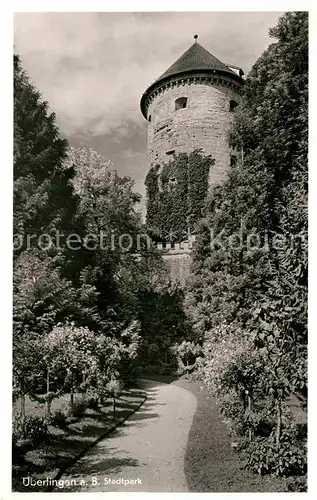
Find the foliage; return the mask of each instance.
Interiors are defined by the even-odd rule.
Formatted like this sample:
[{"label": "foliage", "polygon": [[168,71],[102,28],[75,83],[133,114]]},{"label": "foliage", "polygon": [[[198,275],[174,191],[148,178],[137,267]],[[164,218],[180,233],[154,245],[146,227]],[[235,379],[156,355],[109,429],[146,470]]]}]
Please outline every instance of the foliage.
[{"label": "foliage", "polygon": [[114,398],[115,398],[119,397],[120,393],[122,390],[122,383],[120,383],[120,381],[113,379],[106,384],[106,389],[109,394]]},{"label": "foliage", "polygon": [[22,414],[18,414],[13,418],[12,433],[12,439],[14,444],[17,444],[19,440],[30,440],[32,444],[42,440],[47,436],[48,430],[47,424],[46,420],[41,417],[35,416],[23,416]]},{"label": "foliage", "polygon": [[[148,295],[154,303],[156,297],[155,282],[162,273],[162,263],[156,252],[148,248],[143,224],[134,207],[141,197],[134,192],[133,181],[127,177],[120,177],[111,164],[92,149],[67,147],[67,142],[60,137],[54,114],[48,114],[48,107],[23,71],[18,57],[15,57],[15,183],[14,218],[15,232],[22,236],[36,235],[27,251],[24,246],[16,253],[14,265],[14,309],[13,366],[14,398],[20,397],[22,412],[26,394],[41,403],[46,403],[48,414],[53,399],[70,390],[72,400],[75,389],[83,391],[95,391],[102,399],[106,384],[113,378],[126,381],[133,379],[138,372],[141,342],[150,340],[154,326],[146,316],[152,312],[143,301]],[[37,239],[43,231],[52,237],[53,244],[47,248],[40,248]],[[71,234],[76,236],[76,249],[65,243]],[[159,334],[163,336],[172,325],[168,323],[166,310],[165,324]],[[163,292],[158,314],[166,304],[168,292]],[[121,237],[133,238],[131,248],[127,248]],[[61,233],[59,239],[53,237],[57,232]],[[173,326],[178,322],[175,316]]]},{"label": "foliage", "polygon": [[90,390],[87,394],[87,400],[88,408],[95,410],[98,410],[99,408],[99,400],[97,392],[95,390],[93,391]]},{"label": "foliage", "polygon": [[76,290],[71,283],[61,276],[61,270],[54,264],[54,259],[42,256],[33,252],[25,251],[18,256],[14,265],[13,289],[14,297],[14,330],[17,336],[27,331],[43,334],[49,332],[54,325],[61,322],[76,320],[83,323],[89,318],[95,314],[94,301],[96,297],[95,288],[84,284]]},{"label": "foliage", "polygon": [[81,399],[70,404],[68,411],[68,415],[77,418],[82,416],[85,412],[88,406],[88,403],[86,399],[81,398]]},{"label": "foliage", "polygon": [[146,178],[147,200],[147,227],[149,232],[153,237],[167,239],[172,235],[174,239],[181,241],[188,235],[189,229],[192,233],[196,223],[201,216],[201,212],[207,194],[209,171],[214,162],[211,156],[204,156],[200,150],[195,150],[189,154],[185,153],[180,153],[174,156],[169,163],[151,168]]},{"label": "foliage", "polygon": [[307,492],[307,475],[303,477],[296,477],[290,478],[290,479],[287,484],[287,491],[292,492]]},{"label": "foliage", "polygon": [[307,450],[303,443],[294,437],[294,432],[290,432],[284,428],[279,446],[277,446],[273,434],[269,438],[257,437],[246,445],[244,449],[244,454],[246,458],[245,463],[247,467],[261,475],[272,473],[278,476],[301,475],[307,473]]},{"label": "foliage", "polygon": [[51,414],[49,418],[47,417],[46,419],[50,425],[60,427],[65,427],[67,424],[67,413],[65,410],[61,409],[57,409]]},{"label": "foliage", "polygon": [[55,326],[50,333],[46,335],[43,344],[43,358],[48,361],[51,371],[63,369],[68,373],[73,373],[77,371],[83,372],[90,369],[94,364],[93,350],[94,348],[95,335],[86,327],[77,327],[73,324],[68,324],[61,326]]},{"label": "foliage", "polygon": [[[231,133],[231,145],[237,150],[238,162],[229,169],[228,181],[212,189],[205,209],[204,218],[200,221],[192,274],[186,297],[186,308],[192,321],[196,338],[204,344],[204,360],[199,363],[200,375],[218,398],[221,410],[236,432],[242,434],[250,458],[249,467],[285,475],[292,468],[301,474],[305,470],[303,437],[291,444],[284,421],[288,418],[288,399],[290,395],[299,395],[305,403],[307,396],[307,126],[307,99],[308,91],[307,58],[307,12],[286,13],[270,33],[277,39],[257,61],[247,78],[241,101]],[[264,425],[269,429],[268,435],[262,436]]]},{"label": "foliage", "polygon": [[42,358],[42,350],[38,335],[29,333],[18,336],[13,335],[13,369],[12,373],[13,377],[13,402],[20,398],[21,404],[21,413],[25,415],[25,395],[27,394],[30,387],[34,388],[40,371],[38,366],[41,366]]},{"label": "foliage", "polygon": [[73,181],[74,189],[79,198],[78,216],[81,226],[80,232],[85,235],[81,248],[76,252],[77,272],[77,287],[83,281],[86,287],[93,287],[97,294],[96,303],[98,314],[93,322],[87,325],[90,329],[102,332],[106,335],[122,331],[122,323],[126,325],[137,318],[134,306],[134,295],[126,284],[127,277],[132,274],[142,276],[143,259],[140,263],[135,251],[146,252],[145,239],[140,237],[140,244],[138,249],[139,237],[145,232],[139,215],[134,209],[140,197],[133,189],[133,181],[127,177],[120,177],[109,161],[107,161],[94,150],[85,148],[80,149],[70,148],[65,162],[65,166],[74,168],[75,174]]},{"label": "foliage", "polygon": [[197,367],[196,360],[200,358],[202,351],[201,347],[193,342],[188,341],[184,340],[181,342],[176,344],[171,347],[171,351],[177,358],[178,364],[178,368],[177,373],[181,375],[189,372],[193,370]]},{"label": "foliage", "polygon": [[[19,57],[15,55],[14,60],[14,235],[23,239],[20,251],[25,249],[28,235],[39,237],[42,233],[53,234],[57,229],[67,232],[72,232],[74,217],[77,207],[77,198],[73,192],[73,188],[70,182],[74,173],[73,169],[68,169],[63,166],[63,162],[66,156],[67,141],[61,138],[56,123],[56,117],[54,113],[49,113],[48,103],[43,100],[39,92],[34,88],[25,72],[23,71]],[[30,238],[29,247],[35,248],[37,244],[37,238]]]},{"label": "foliage", "polygon": [[164,280],[154,283],[153,286],[140,290],[138,296],[140,303],[139,315],[141,330],[141,334],[143,341],[140,347],[139,358],[139,362],[144,366],[146,371],[151,370],[167,373],[177,369],[177,360],[175,354],[171,350],[172,345],[185,340],[192,341],[190,324],[186,317],[184,310],[184,292],[176,285],[168,280]]},{"label": "foliage", "polygon": [[[52,336],[52,330],[56,324],[72,321],[83,323],[89,322],[95,317],[96,309],[94,304],[95,292],[93,287],[84,284],[79,288],[75,288],[72,283],[61,277],[61,270],[54,265],[53,259],[48,257],[44,258],[33,251],[25,251],[16,258],[14,266],[13,289],[14,298],[13,305],[13,372],[14,392],[15,396],[22,396],[26,391],[30,394],[47,390],[46,371],[48,366],[43,357],[43,345],[46,352],[45,356],[49,355],[49,351],[54,359],[61,354],[60,350],[48,349],[48,343]],[[71,340],[68,353],[70,357],[74,345]],[[65,335],[62,329],[61,336]],[[65,367],[62,360],[61,366]]]}]

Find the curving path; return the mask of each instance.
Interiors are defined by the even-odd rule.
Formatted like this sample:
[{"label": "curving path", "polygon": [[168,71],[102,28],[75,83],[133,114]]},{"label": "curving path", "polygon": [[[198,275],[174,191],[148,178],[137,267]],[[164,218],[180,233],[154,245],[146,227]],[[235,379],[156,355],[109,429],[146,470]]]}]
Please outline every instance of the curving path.
[{"label": "curving path", "polygon": [[[184,460],[189,432],[191,427],[197,404],[195,396],[187,390],[176,385],[142,380],[142,387],[147,393],[147,400],[136,413],[131,416],[126,422],[113,433],[98,443],[60,479],[71,479],[76,481],[76,486],[68,487],[65,491],[93,491],[97,492],[116,491],[173,492],[189,492],[184,473]],[[123,485],[119,483],[123,480],[130,480],[129,484]],[[107,484],[111,480],[112,484]]]}]

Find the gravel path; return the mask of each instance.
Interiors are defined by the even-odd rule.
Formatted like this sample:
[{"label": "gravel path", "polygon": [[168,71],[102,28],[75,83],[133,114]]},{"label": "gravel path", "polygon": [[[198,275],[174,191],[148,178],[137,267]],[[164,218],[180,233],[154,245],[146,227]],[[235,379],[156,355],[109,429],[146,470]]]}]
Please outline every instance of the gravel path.
[{"label": "gravel path", "polygon": [[[76,485],[70,487],[64,486],[63,491],[92,491],[96,492],[117,491],[164,492],[189,492],[184,472],[184,460],[188,436],[196,409],[197,401],[194,395],[186,389],[170,384],[144,380],[140,382],[147,393],[147,399],[140,409],[127,420],[124,425],[96,445],[60,479],[76,481]],[[127,485],[121,484],[124,479]]]}]

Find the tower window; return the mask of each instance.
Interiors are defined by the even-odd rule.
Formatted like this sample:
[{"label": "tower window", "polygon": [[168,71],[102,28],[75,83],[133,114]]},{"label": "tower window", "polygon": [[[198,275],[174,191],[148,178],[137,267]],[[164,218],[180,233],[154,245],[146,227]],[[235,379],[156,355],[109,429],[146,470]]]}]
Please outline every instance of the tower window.
[{"label": "tower window", "polygon": [[151,115],[149,115],[148,120],[150,123],[151,121]]},{"label": "tower window", "polygon": [[230,105],[229,110],[230,112],[234,112],[236,107],[238,106],[238,103],[236,101],[232,100],[230,100]]},{"label": "tower window", "polygon": [[230,159],[230,163],[231,167],[235,167],[235,166],[237,162],[237,157],[235,155],[231,155]]},{"label": "tower window", "polygon": [[185,97],[181,97],[175,100],[175,111],[180,110],[178,109],[183,109],[187,107],[187,98]]},{"label": "tower window", "polygon": [[169,177],[168,184],[168,192],[172,192],[174,189],[177,183],[177,181],[175,177],[171,177],[170,179]]}]

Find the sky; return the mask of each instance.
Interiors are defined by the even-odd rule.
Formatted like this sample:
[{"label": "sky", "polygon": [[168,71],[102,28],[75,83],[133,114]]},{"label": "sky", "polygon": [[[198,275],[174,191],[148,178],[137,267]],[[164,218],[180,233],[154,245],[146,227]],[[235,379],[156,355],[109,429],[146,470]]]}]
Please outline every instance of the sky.
[{"label": "sky", "polygon": [[268,35],[268,28],[275,25],[282,12],[162,12],[158,13],[62,12],[50,13],[15,13],[14,41],[15,51],[20,55],[24,69],[57,116],[61,134],[68,139],[70,145],[77,147],[87,146],[97,150],[104,157],[111,160],[120,174],[132,177],[135,181],[135,190],[142,194],[144,207],[144,180],[147,170],[147,123],[140,111],[140,99],[143,92],[155,80],[194,42],[193,36],[196,32],[199,36],[198,42],[223,62],[241,67],[246,75],[253,64],[272,41]]}]

